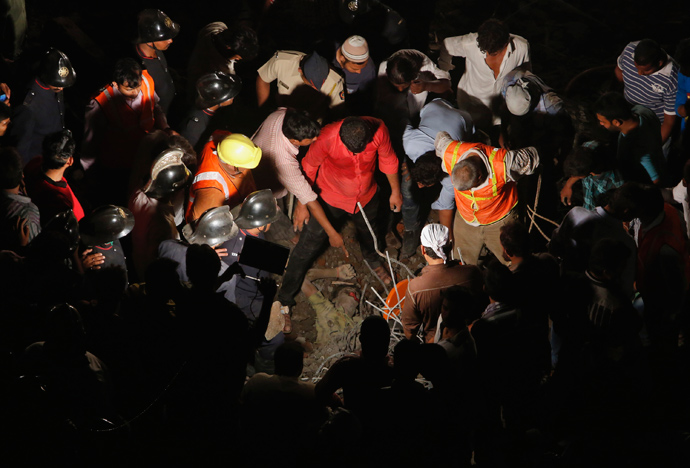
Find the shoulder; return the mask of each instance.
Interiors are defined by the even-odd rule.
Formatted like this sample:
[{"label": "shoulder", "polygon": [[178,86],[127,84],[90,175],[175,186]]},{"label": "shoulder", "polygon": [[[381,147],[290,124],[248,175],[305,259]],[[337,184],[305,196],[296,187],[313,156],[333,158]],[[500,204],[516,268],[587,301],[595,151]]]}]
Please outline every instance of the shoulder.
[{"label": "shoulder", "polygon": [[280,62],[299,62],[306,54],[302,52],[296,51],[282,50],[278,50],[280,51],[276,51],[271,59]]}]

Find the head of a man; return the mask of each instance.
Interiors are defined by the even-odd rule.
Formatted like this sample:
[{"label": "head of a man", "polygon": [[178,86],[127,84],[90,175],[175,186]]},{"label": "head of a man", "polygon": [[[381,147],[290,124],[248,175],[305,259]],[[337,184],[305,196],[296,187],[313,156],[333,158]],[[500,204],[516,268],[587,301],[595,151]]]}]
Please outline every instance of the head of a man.
[{"label": "head of a man", "polygon": [[373,140],[374,135],[374,131],[369,124],[363,119],[359,117],[348,117],[343,122],[339,131],[339,135],[341,140],[347,149],[355,154],[363,152],[368,144]]},{"label": "head of a man", "polygon": [[418,79],[422,64],[421,59],[416,56],[404,54],[394,54],[387,62],[386,75],[390,83],[400,92],[407,90],[410,86],[413,80]]},{"label": "head of a man", "polygon": [[614,132],[620,132],[625,122],[633,119],[632,107],[625,99],[621,93],[610,92],[601,96],[596,102],[594,108],[599,124],[607,130]]},{"label": "head of a man", "polygon": [[505,254],[509,259],[517,257],[518,258],[525,258],[531,254],[530,235],[528,229],[521,221],[513,221],[505,224],[500,228],[500,242]]},{"label": "head of a man", "polygon": [[491,56],[495,56],[502,52],[507,46],[510,40],[509,28],[501,21],[495,18],[491,18],[482,23],[478,30],[477,44],[481,52]]},{"label": "head of a man", "polygon": [[676,48],[675,57],[679,67],[679,72],[687,77],[690,76],[690,37],[685,39],[681,40]]},{"label": "head of a man", "polygon": [[17,189],[23,179],[23,165],[21,156],[15,148],[7,146],[7,147],[0,148],[0,189],[7,190]]},{"label": "head of a man", "polygon": [[420,235],[420,242],[422,246],[422,252],[428,264],[443,264],[448,260],[452,246],[449,241],[449,230],[446,226],[436,223],[430,223],[423,228]]},{"label": "head of a man", "polygon": [[434,151],[429,151],[418,158],[410,169],[410,175],[419,188],[431,187],[440,182],[445,176],[440,158],[436,155]]},{"label": "head of a man", "polygon": [[258,38],[254,30],[245,26],[238,26],[226,29],[220,32],[213,37],[213,43],[217,51],[224,57],[228,59],[237,61],[242,60],[253,60],[258,53],[259,47]]},{"label": "head of a man", "polygon": [[180,28],[178,24],[171,20],[165,13],[160,10],[154,9],[147,9],[140,12],[138,16],[138,36],[137,43],[144,44],[153,49],[159,51],[164,51],[168,49],[179,32]]},{"label": "head of a man", "polygon": [[355,35],[347,38],[341,47],[337,52],[337,57],[338,61],[344,70],[351,73],[360,74],[369,61],[369,51],[367,41],[361,36]]},{"label": "head of a man", "polygon": [[642,39],[635,48],[634,57],[634,61],[638,74],[642,76],[650,75],[658,71],[666,64],[667,58],[667,54],[656,41],[649,39]]},{"label": "head of a man", "polygon": [[327,60],[314,51],[311,53],[306,55],[301,59],[299,69],[304,83],[316,90],[320,90],[327,78],[330,72],[330,69]]},{"label": "head of a man", "polygon": [[467,152],[465,157],[456,163],[451,172],[451,180],[455,189],[459,191],[465,191],[470,190],[479,186],[488,178],[488,170],[484,162],[479,154],[478,150],[471,150]]},{"label": "head of a man", "polygon": [[117,61],[115,67],[113,77],[114,85],[122,95],[129,99],[133,99],[137,97],[141,91],[142,81],[142,67],[138,62],[130,58],[124,58]]},{"label": "head of a man", "polygon": [[316,140],[320,132],[320,127],[317,121],[311,118],[307,111],[289,108],[286,111],[282,126],[282,131],[286,138],[295,146],[307,146]]},{"label": "head of a man", "polygon": [[44,171],[63,168],[63,167],[72,165],[74,152],[76,148],[76,143],[70,131],[66,129],[61,131],[50,134],[45,137],[42,144],[42,153],[43,159],[42,166]]}]

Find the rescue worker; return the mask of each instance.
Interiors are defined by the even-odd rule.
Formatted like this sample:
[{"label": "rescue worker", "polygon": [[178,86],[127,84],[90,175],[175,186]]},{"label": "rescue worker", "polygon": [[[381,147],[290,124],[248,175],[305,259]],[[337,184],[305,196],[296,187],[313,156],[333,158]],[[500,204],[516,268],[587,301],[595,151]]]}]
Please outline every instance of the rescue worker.
[{"label": "rescue worker", "polygon": [[134,228],[135,220],[131,211],[126,208],[113,205],[105,205],[97,208],[79,221],[79,232],[82,243],[86,248],[81,254],[93,255],[102,254],[104,262],[100,264],[100,268],[114,266],[121,267],[127,276],[126,259],[122,245],[119,239],[129,234]]},{"label": "rescue worker", "polygon": [[136,221],[132,234],[132,245],[134,265],[139,279],[143,280],[145,271],[149,264],[156,258],[161,241],[180,238],[176,225],[183,222],[184,190],[192,175],[189,170],[183,162],[184,151],[180,148],[170,148],[160,153],[156,158],[151,166],[149,179],[147,183],[134,192],[129,201],[129,208],[134,215]]},{"label": "rescue worker", "polygon": [[263,106],[269,99],[271,92],[271,83],[277,80],[277,102],[279,106],[295,107],[309,111],[312,115],[323,116],[327,108],[343,107],[345,96],[344,80],[337,72],[329,67],[328,61],[315,52],[308,54],[295,51],[277,51],[258,71],[256,83],[257,100],[259,107]]},{"label": "rescue worker", "polygon": [[209,125],[215,114],[219,109],[231,105],[242,88],[242,80],[237,76],[219,72],[213,72],[201,76],[197,81],[195,106],[188,114],[180,129],[180,134],[188,140],[192,146],[196,148],[200,141],[204,141],[203,137],[207,132]]},{"label": "rescue worker", "polygon": [[248,137],[217,129],[213,134],[202,150],[200,162],[190,189],[190,194],[185,217],[188,222],[192,222],[208,209],[224,205],[232,207],[239,205],[245,196],[256,190],[256,186],[251,171],[258,165],[261,158],[262,152]]},{"label": "rescue worker", "polygon": [[453,140],[447,132],[441,132],[436,136],[435,145],[436,155],[442,159],[443,170],[450,175],[455,192],[455,201],[458,214],[455,218],[454,225],[455,247],[459,248],[463,263],[476,265],[481,250],[484,245],[500,260],[505,263],[502,246],[500,242],[500,228],[508,222],[516,218],[515,208],[518,202],[517,187],[516,181],[522,176],[534,173],[539,163],[539,156],[535,147],[529,147],[514,151],[488,146],[481,143],[472,143]]},{"label": "rescue worker", "polygon": [[63,89],[73,86],[76,80],[76,73],[68,57],[58,49],[50,48],[43,56],[40,63],[39,72],[31,84],[23,103],[17,109],[12,119],[11,139],[22,157],[24,164],[34,157],[41,154],[43,140],[47,135],[65,130],[65,106]]},{"label": "rescue worker", "polygon": [[174,83],[170,73],[164,51],[168,49],[180,30],[180,26],[174,22],[161,10],[153,9],[147,9],[140,12],[138,16],[138,36],[135,46],[139,61],[152,78],[155,84],[156,92],[160,99],[159,105],[166,115],[176,93]]},{"label": "rescue worker", "polygon": [[116,63],[113,82],[102,89],[87,106],[82,151],[82,165],[90,177],[92,184],[97,185],[97,196],[108,196],[103,201],[124,201],[129,175],[139,144],[146,134],[156,128],[170,132],[165,115],[159,105],[153,80],[146,70],[142,70],[141,65],[131,58],[122,58]]}]

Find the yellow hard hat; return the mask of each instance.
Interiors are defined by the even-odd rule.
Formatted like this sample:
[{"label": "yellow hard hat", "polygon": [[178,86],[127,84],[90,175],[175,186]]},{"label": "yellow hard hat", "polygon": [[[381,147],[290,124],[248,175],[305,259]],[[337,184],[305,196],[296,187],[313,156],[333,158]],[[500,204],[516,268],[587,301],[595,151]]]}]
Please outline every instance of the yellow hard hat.
[{"label": "yellow hard hat", "polygon": [[261,149],[254,144],[249,138],[242,134],[234,133],[223,139],[217,147],[217,153],[221,161],[231,165],[243,168],[252,169],[258,165],[262,155]]}]

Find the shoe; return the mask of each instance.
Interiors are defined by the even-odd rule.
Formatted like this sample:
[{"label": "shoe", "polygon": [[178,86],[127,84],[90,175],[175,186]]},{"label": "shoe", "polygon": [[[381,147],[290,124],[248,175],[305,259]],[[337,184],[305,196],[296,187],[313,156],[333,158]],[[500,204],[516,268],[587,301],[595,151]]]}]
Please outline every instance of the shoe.
[{"label": "shoe", "polygon": [[385,266],[380,266],[372,270],[374,271],[374,272],[378,277],[384,284],[386,286],[387,286],[391,285],[393,281],[389,273],[386,268],[383,267]]},{"label": "shoe", "polygon": [[400,252],[399,259],[405,259],[414,256],[420,243],[420,232],[416,231],[409,231],[405,230],[403,236],[402,248]]},{"label": "shoe", "polygon": [[281,306],[280,311],[280,312],[283,316],[285,322],[284,323],[283,330],[282,330],[284,334],[288,334],[292,333],[292,324],[290,315],[289,308],[288,306]]}]

